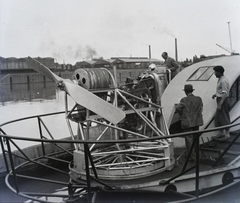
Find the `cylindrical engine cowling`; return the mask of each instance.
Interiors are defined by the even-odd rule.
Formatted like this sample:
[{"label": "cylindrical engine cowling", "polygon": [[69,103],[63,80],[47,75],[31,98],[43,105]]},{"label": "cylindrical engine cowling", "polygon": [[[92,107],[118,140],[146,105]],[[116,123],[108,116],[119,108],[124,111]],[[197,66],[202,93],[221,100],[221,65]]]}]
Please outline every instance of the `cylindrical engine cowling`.
[{"label": "cylindrical engine cowling", "polygon": [[157,66],[153,72],[155,74],[153,74],[155,82],[156,92],[157,104],[160,104],[160,98],[161,98],[163,93],[167,86],[167,82],[166,67],[164,66]]},{"label": "cylindrical engine cowling", "polygon": [[82,69],[83,68],[75,70],[73,78],[78,82],[78,84],[86,89],[94,89],[105,88],[109,88],[109,86],[111,82],[111,77],[109,73],[106,69],[94,68],[86,68]]},{"label": "cylindrical engine cowling", "polygon": [[166,72],[166,66],[156,66],[156,67],[153,72],[157,73],[158,74],[165,74]]}]

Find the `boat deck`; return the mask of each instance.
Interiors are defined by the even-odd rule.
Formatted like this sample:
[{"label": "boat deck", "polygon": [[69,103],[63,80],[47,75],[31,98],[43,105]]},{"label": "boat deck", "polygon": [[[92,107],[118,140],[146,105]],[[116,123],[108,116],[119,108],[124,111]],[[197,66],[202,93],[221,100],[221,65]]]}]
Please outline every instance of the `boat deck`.
[{"label": "boat deck", "polygon": [[[184,165],[186,164],[185,171],[182,175],[187,175],[195,177],[196,169],[196,163],[189,161],[186,163],[187,154],[185,149],[179,148],[175,148],[175,165],[173,169],[169,171],[166,171],[150,176],[128,180],[103,180],[104,183],[114,188],[126,190],[131,189],[135,190],[135,189],[151,187],[162,184],[172,178],[182,173]],[[223,169],[227,171],[229,166],[229,169],[232,169],[230,163],[234,160],[240,155],[239,148],[240,142],[240,138],[238,138],[223,157],[220,157],[224,150],[228,147],[238,134],[238,132],[233,132],[230,139],[225,141],[218,141],[212,140],[208,142],[201,145],[200,148],[201,154],[202,156],[199,161],[199,173],[203,172],[204,173],[211,173],[211,171],[215,171],[212,173],[217,173]],[[92,184],[95,185],[95,183],[93,180]],[[96,185],[99,187],[99,184]]]},{"label": "boat deck", "polygon": [[[138,194],[144,194],[144,192],[158,192],[155,194],[166,194],[160,192],[165,192],[172,189],[172,185],[176,186],[177,190],[176,191],[178,196],[189,195],[189,187],[193,191],[195,190],[196,178],[196,163],[187,161],[185,173],[182,173],[184,165],[185,165],[187,156],[184,149],[176,148],[175,151],[175,165],[172,170],[162,172],[154,175],[136,179],[126,180],[100,180],[100,182],[92,180],[90,182],[91,191],[98,191],[98,199],[101,198],[101,193],[105,197],[113,195],[114,197],[114,192],[124,192],[125,195],[130,192]],[[231,173],[236,177],[240,176],[238,173],[240,165],[238,159],[240,153],[239,152],[240,139],[238,137],[238,132],[231,133],[231,139],[224,141],[210,141],[201,145],[201,153],[209,158],[204,158],[199,161],[199,172],[200,176],[199,179],[200,184],[199,185],[200,193],[203,194],[203,188],[226,185],[222,183],[224,175]],[[69,179],[69,171],[67,163],[66,163],[63,171],[65,175],[61,173],[54,173],[54,180],[48,171],[48,175],[47,179],[52,179],[55,181],[62,181],[64,177],[64,181],[67,186]],[[21,178],[18,178],[21,191],[25,191],[29,190],[29,186],[33,183],[42,187],[41,181],[37,183],[36,180],[30,180],[22,179],[25,180],[20,182]],[[56,189],[62,188],[62,184],[54,186],[51,182],[48,187],[44,187],[48,191],[50,187],[53,193]],[[216,166],[214,165],[221,155],[221,153],[229,147],[229,151],[222,157]],[[88,187],[85,181],[78,186]],[[233,141],[235,141],[231,148],[229,145]],[[35,188],[32,186],[30,192],[33,192]],[[41,176],[38,171],[36,175],[37,177]],[[48,183],[44,183],[44,186],[48,186]],[[13,181],[12,176],[9,182]],[[178,178],[173,180],[173,176]],[[13,196],[17,199],[17,195]],[[182,176],[176,177],[180,174]],[[61,164],[62,168],[63,164]],[[43,170],[41,170],[42,174]]]}]

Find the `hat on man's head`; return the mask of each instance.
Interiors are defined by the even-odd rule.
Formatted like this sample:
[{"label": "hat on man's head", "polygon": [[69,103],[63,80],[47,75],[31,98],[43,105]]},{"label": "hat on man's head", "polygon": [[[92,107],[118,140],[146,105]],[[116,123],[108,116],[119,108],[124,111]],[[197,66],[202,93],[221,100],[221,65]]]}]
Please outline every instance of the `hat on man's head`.
[{"label": "hat on man's head", "polygon": [[184,87],[183,91],[188,92],[193,92],[194,90],[192,85],[190,84],[186,84]]}]

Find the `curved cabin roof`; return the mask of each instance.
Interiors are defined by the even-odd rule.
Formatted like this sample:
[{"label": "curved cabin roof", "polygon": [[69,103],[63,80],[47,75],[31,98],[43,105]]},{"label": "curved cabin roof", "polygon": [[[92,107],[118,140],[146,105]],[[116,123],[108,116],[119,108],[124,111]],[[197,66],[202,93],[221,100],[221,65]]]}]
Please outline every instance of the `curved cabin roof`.
[{"label": "curved cabin roof", "polygon": [[231,87],[236,80],[240,74],[240,55],[235,55],[233,56],[226,56],[208,60],[203,61],[192,65],[184,69],[179,73],[175,77],[170,83],[165,90],[162,96],[161,101],[161,105],[162,105],[167,123],[169,124],[173,110],[174,104],[179,103],[182,97],[186,96],[183,90],[184,84],[192,84],[194,89],[193,94],[201,97],[203,101],[203,113],[204,125],[200,128],[204,128],[212,119],[215,113],[216,109],[216,101],[212,99],[212,95],[215,94],[216,90],[217,79],[213,73],[214,71],[211,69],[200,79],[196,79],[202,74],[201,70],[205,70],[209,67],[212,68],[214,66],[219,65],[223,66],[225,70],[224,74],[228,79]]}]

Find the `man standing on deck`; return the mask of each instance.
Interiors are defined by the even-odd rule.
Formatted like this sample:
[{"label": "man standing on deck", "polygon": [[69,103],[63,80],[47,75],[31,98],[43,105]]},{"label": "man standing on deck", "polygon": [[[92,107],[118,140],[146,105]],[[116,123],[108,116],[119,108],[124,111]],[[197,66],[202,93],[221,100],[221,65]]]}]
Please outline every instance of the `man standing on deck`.
[{"label": "man standing on deck", "polygon": [[179,71],[179,69],[180,69],[178,64],[177,63],[173,58],[169,57],[167,52],[163,52],[162,55],[163,59],[165,60],[164,64],[165,64],[167,69],[171,74],[171,79],[172,79],[176,76]]},{"label": "man standing on deck", "polygon": [[[176,111],[179,113],[181,122],[181,126],[184,132],[196,131],[199,130],[199,126],[203,126],[203,115],[202,117],[203,103],[201,97],[193,95],[193,90],[194,92],[193,86],[190,84],[186,84],[184,87],[184,91],[186,95],[187,96],[181,99],[179,104],[176,105]],[[196,133],[195,135],[191,135],[185,136],[185,140],[186,146],[188,153],[189,153],[194,140],[194,136],[198,139],[199,139]],[[196,158],[195,147],[194,146],[190,157],[191,162],[196,160]]]},{"label": "man standing on deck", "polygon": [[[224,68],[221,66],[216,66],[213,68],[216,78],[218,78],[217,86],[216,91],[216,95],[215,93],[212,97],[214,100],[216,97],[217,105],[217,110],[215,116],[215,126],[218,127],[231,124],[230,123],[229,108],[228,104],[228,100],[229,92],[230,88],[228,79],[224,76]],[[220,130],[219,134],[218,135],[213,137],[214,140],[218,140],[222,141],[226,140],[230,138],[229,129],[229,128],[224,129],[226,130]]]}]

